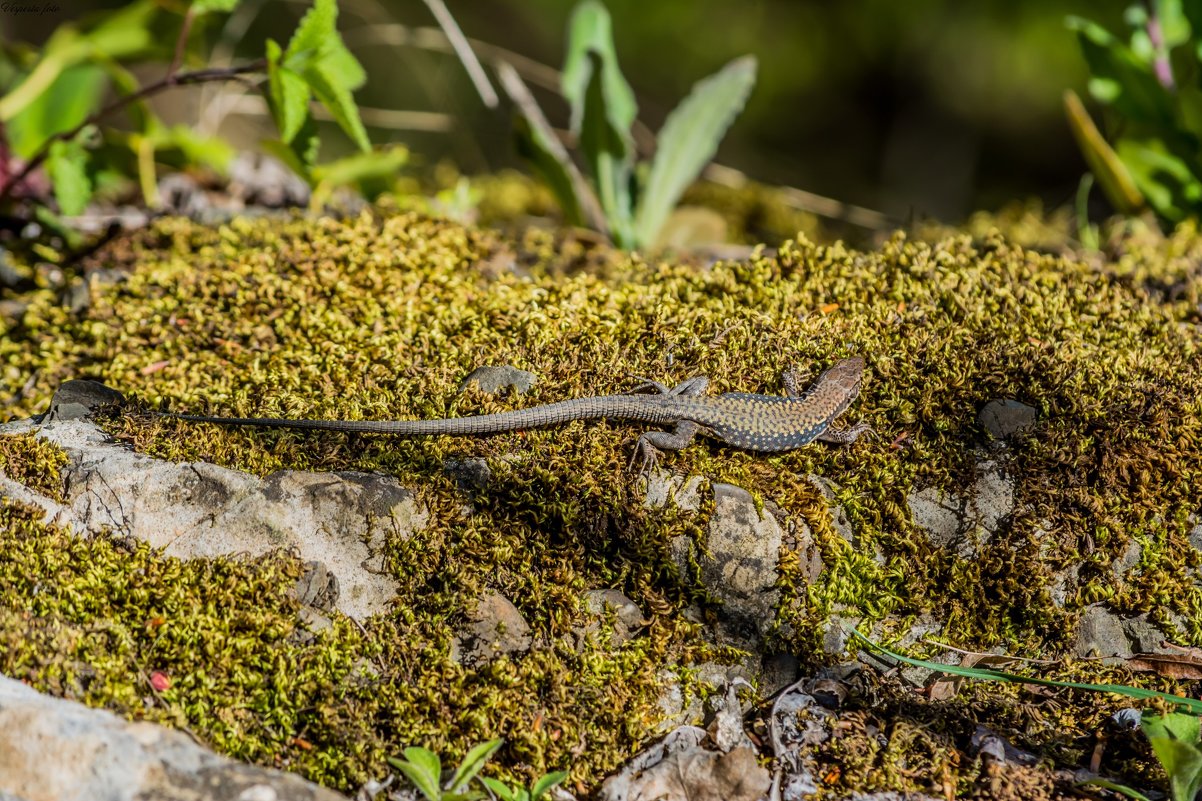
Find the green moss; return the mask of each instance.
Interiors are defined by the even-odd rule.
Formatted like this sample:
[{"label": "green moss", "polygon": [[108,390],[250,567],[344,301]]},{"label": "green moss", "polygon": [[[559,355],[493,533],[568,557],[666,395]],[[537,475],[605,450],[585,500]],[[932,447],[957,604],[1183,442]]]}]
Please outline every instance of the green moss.
[{"label": "green moss", "polygon": [[0,436],[0,472],[32,490],[57,501],[63,501],[63,484],[61,470],[68,462],[68,456],[59,448],[30,434]]},{"label": "green moss", "polygon": [[[132,268],[127,282],[95,289],[88,313],[72,318],[47,296],[35,296],[22,324],[0,339],[1,387],[22,414],[40,410],[60,380],[87,373],[145,403],[231,414],[379,419],[468,415],[626,388],[632,373],[671,382],[706,373],[717,390],[777,391],[780,370],[794,365],[811,374],[854,352],[868,357],[869,379],[850,417],[870,421],[880,436],[846,448],[813,447],[765,458],[706,443],[666,457],[665,466],[754,489],[812,530],[827,570],[808,586],[796,556],[786,555],[776,647],[810,657],[832,610],[874,619],[936,611],[947,623],[943,638],[968,647],[1003,646],[1026,655],[1063,653],[1080,605],[1104,597],[1116,611],[1185,620],[1187,640],[1202,643],[1202,597],[1188,571],[1199,562],[1187,538],[1202,481],[1200,336],[1181,306],[1161,303],[1132,268],[1032,252],[995,235],[916,242],[897,235],[870,253],[800,241],[784,244],[776,255],[700,270],[624,257],[591,243],[535,232],[511,237],[408,215],[365,215],[349,220],[238,220],[215,230],[169,219],[96,255],[97,266]],[[441,437],[419,440],[220,428],[128,415],[111,429],[140,450],[173,459],[201,459],[263,474],[279,468],[382,471],[416,488],[432,522],[408,540],[389,543],[388,564],[401,583],[395,610],[359,634],[341,622],[323,643],[337,656],[366,653],[377,677],[322,684],[307,699],[321,717],[300,719],[282,696],[250,705],[264,731],[296,733],[313,751],[271,741],[245,720],[220,745],[238,756],[283,763],[341,787],[379,768],[381,755],[413,741],[454,756],[499,733],[512,740],[498,764],[524,776],[573,763],[573,781],[586,786],[647,740],[656,719],[656,672],[710,654],[682,611],[705,595],[668,557],[673,536],[698,534],[711,514],[647,509],[627,465],[638,427],[592,422],[476,440]],[[917,489],[966,486],[987,442],[975,419],[983,403],[1013,397],[1038,409],[1038,424],[1009,446],[1007,468],[1015,482],[1016,510],[974,560],[937,548],[910,518],[906,498]],[[465,671],[446,659],[448,631],[484,587],[510,597],[547,647],[513,661]],[[597,646],[577,655],[562,644],[582,618],[580,591],[595,587],[621,588],[655,619],[650,631],[616,653]],[[464,376],[483,364],[511,364],[539,375],[538,385],[521,399],[458,391]],[[484,458],[493,472],[488,487],[465,498],[442,469],[447,459]],[[861,541],[855,549],[835,531],[825,502],[807,474],[830,477]],[[1066,610],[1050,601],[1057,570],[1079,563],[1083,587]],[[197,688],[180,703],[192,729],[222,705]],[[1140,569],[1116,580],[1109,568],[1134,538],[1145,545]],[[1190,254],[1198,237],[1184,228],[1172,248]]]}]

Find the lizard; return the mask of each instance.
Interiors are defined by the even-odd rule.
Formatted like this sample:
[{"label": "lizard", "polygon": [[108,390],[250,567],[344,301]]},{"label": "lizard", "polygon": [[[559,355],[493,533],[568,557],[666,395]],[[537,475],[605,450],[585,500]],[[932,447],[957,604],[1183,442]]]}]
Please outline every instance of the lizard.
[{"label": "lizard", "polygon": [[[577,398],[505,412],[466,417],[407,421],[363,421],[343,420],[227,417],[176,413],[159,413],[179,420],[235,426],[272,427],[391,435],[405,437],[444,435],[479,436],[559,424],[575,420],[609,419],[675,426],[673,431],[653,431],[640,434],[632,461],[642,454],[644,473],[655,464],[661,451],[685,449],[699,433],[740,449],[767,453],[793,450],[816,440],[849,445],[871,427],[862,422],[844,430],[833,430],[830,424],[848,408],[860,391],[866,361],[860,356],[843,359],[824,372],[802,393],[797,374],[791,370],[782,374],[785,396],[733,392],[715,396],[704,396],[710,380],[704,376],[691,377],[671,389],[660,382],[639,378],[644,383],[625,394]],[[636,394],[651,389],[655,394]]]}]

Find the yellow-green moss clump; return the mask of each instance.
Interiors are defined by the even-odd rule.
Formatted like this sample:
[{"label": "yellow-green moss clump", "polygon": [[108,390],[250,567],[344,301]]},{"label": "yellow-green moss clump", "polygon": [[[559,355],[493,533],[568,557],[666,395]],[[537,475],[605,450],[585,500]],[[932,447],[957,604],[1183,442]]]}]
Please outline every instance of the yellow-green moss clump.
[{"label": "yellow-green moss clump", "polygon": [[[701,270],[633,260],[581,246],[565,259],[550,235],[532,232],[517,240],[416,216],[364,214],[352,220],[238,220],[215,230],[169,219],[96,255],[97,265],[131,270],[125,283],[95,288],[88,312],[72,318],[47,295],[34,297],[22,323],[0,340],[1,394],[8,401],[35,375],[29,397],[10,406],[21,415],[44,408],[54,387],[67,377],[92,376],[147,404],[239,415],[373,419],[424,418],[483,413],[629,387],[632,373],[673,383],[701,373],[713,377],[713,391],[775,392],[784,367],[815,373],[853,352],[868,358],[868,382],[850,417],[869,421],[880,435],[847,448],[814,447],[763,457],[705,443],[665,457],[665,467],[754,489],[815,532],[827,570],[809,587],[796,560],[787,556],[777,647],[812,658],[829,612],[904,619],[934,611],[947,623],[943,638],[968,647],[1004,646],[1023,655],[1064,652],[1078,609],[1091,601],[1180,623],[1185,640],[1202,643],[1202,597],[1190,573],[1200,560],[1188,541],[1202,485],[1202,383],[1198,329],[1116,269],[1023,250],[995,235],[920,243],[896,236],[872,253],[797,241],[775,255]],[[523,776],[572,764],[572,780],[586,787],[646,740],[656,719],[657,670],[702,656],[700,634],[682,612],[705,594],[671,565],[668,543],[677,534],[695,535],[709,515],[644,509],[639,484],[626,469],[638,427],[590,422],[477,440],[440,438],[400,441],[380,437],[225,429],[130,416],[114,428],[142,450],[174,459],[202,459],[263,474],[279,468],[382,470],[413,486],[432,517],[427,530],[389,545],[388,561],[401,584],[395,609],[358,634],[342,622],[318,641],[328,672],[307,680],[286,669],[237,673],[237,681],[279,687],[267,693],[196,682],[177,695],[184,721],[230,751],[346,787],[380,769],[382,754],[416,742],[454,757],[488,736],[510,738],[498,763]],[[1037,426],[1011,443],[1005,469],[1015,482],[1016,510],[975,559],[964,559],[934,545],[909,517],[906,497],[918,488],[963,488],[986,441],[976,419],[983,403],[1014,398],[1038,410]],[[497,589],[515,602],[544,646],[521,658],[467,670],[448,660],[449,633],[483,589]],[[628,593],[655,622],[617,651],[596,643],[578,655],[565,644],[582,617],[580,592],[610,586]],[[463,378],[478,366],[504,364],[534,371],[540,382],[521,399],[458,391]],[[856,550],[836,533],[811,473],[830,478],[861,540]],[[448,459],[487,459],[492,479],[467,499],[443,470]],[[1055,570],[1080,565],[1080,587],[1063,610],[1050,600]],[[1018,708],[1027,736],[1054,735],[1067,724],[1040,710]],[[197,647],[179,654],[174,669],[202,677],[220,653]],[[1116,579],[1110,567],[1134,539],[1143,545],[1140,568]],[[106,579],[92,584],[97,619],[105,620]],[[253,720],[224,721],[222,709],[252,710]],[[203,594],[185,608],[207,609]]]},{"label": "yellow-green moss clump", "polygon": [[61,501],[63,488],[61,471],[68,461],[67,455],[59,447],[39,439],[31,433],[16,435],[0,436],[0,473],[49,498]]}]

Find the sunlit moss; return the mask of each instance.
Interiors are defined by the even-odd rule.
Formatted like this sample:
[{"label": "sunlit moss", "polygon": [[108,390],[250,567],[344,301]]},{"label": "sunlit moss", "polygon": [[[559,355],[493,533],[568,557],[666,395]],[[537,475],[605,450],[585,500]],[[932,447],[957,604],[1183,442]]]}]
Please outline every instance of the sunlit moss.
[{"label": "sunlit moss", "polygon": [[51,499],[62,501],[63,484],[61,472],[68,462],[68,457],[61,449],[38,438],[32,433],[0,437],[0,473]]},{"label": "sunlit moss", "polygon": [[[651,375],[670,384],[701,373],[712,377],[714,391],[778,392],[780,370],[794,365],[811,376],[845,355],[865,354],[870,374],[850,417],[871,422],[879,435],[848,448],[817,446],[765,458],[706,442],[664,458],[667,468],[749,488],[809,527],[826,569],[811,586],[796,555],[785,554],[775,647],[811,661],[832,610],[873,620],[934,612],[947,624],[941,637],[967,647],[1001,646],[1027,655],[1064,653],[1079,604],[1104,597],[1119,613],[1150,612],[1192,643],[1202,642],[1202,597],[1191,575],[1199,560],[1189,543],[1202,468],[1200,335],[1181,302],[1148,295],[1157,247],[1188,255],[1199,245],[1188,228],[1164,244],[1139,245],[1142,262],[1119,266],[1028,251],[994,233],[918,242],[897,234],[873,252],[796,240],[772,255],[700,269],[624,256],[585,238],[534,231],[510,236],[410,215],[363,214],[351,220],[238,220],[216,229],[170,219],[96,253],[95,265],[130,270],[122,284],[94,287],[90,309],[72,317],[48,293],[31,295],[23,323],[0,341],[0,389],[17,415],[43,410],[56,384],[71,377],[97,377],[142,404],[234,414],[374,419],[427,418],[482,413],[630,387],[630,375]],[[142,451],[177,460],[200,459],[262,474],[281,468],[381,471],[412,485],[431,517],[426,529],[388,546],[387,563],[401,584],[395,609],[361,632],[341,621],[320,641],[332,674],[312,679],[307,718],[291,705],[292,690],[242,703],[199,686],[181,689],[178,720],[240,757],[281,764],[343,788],[383,768],[382,755],[415,741],[453,757],[487,736],[511,738],[497,764],[523,776],[572,764],[574,782],[586,787],[649,738],[657,721],[658,670],[715,654],[683,611],[707,596],[669,557],[673,537],[699,535],[713,511],[645,510],[640,485],[626,468],[639,427],[592,422],[476,440],[441,437],[417,440],[202,426],[135,415],[111,421],[110,429]],[[1013,398],[1037,408],[1038,423],[1000,455],[1015,483],[1015,511],[973,560],[936,547],[911,518],[906,498],[918,488],[962,489],[987,445],[976,414],[995,398]],[[478,592],[488,587],[513,600],[545,646],[522,658],[468,671],[447,658],[449,632]],[[571,652],[564,640],[582,620],[581,591],[612,586],[629,594],[655,623],[624,649]],[[505,363],[537,373],[538,384],[521,398],[459,389],[468,372]],[[492,472],[487,488],[466,493],[443,471],[448,459],[483,458]],[[859,539],[855,548],[840,536],[810,473],[831,479]],[[123,709],[142,694],[135,675],[105,668],[106,700]],[[1079,563],[1082,588],[1066,610],[1050,601],[1057,570]],[[1144,544],[1141,569],[1116,579],[1109,568],[1134,538]],[[927,767],[946,764],[940,745],[919,744]],[[183,670],[215,655],[180,651]]]}]

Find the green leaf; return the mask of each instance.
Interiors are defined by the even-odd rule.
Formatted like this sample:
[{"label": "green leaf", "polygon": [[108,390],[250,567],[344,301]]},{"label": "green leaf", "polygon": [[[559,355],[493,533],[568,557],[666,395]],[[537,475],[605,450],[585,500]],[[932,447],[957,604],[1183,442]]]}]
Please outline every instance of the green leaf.
[{"label": "green leaf", "polygon": [[89,56],[100,54],[112,59],[123,59],[136,56],[161,46],[161,41],[152,30],[155,16],[159,13],[155,0],[137,0],[103,15],[102,22],[88,31],[84,37],[91,49]]},{"label": "green leaf", "polygon": [[1155,76],[1151,58],[1142,58],[1100,25],[1077,17],[1069,17],[1066,24],[1077,33],[1080,46],[1091,72],[1090,91],[1098,101],[1109,105],[1129,120],[1171,126],[1173,117],[1171,97]]},{"label": "green leaf", "polygon": [[[1185,6],[1189,4],[1191,0],[1155,0],[1156,16],[1160,26],[1164,49],[1171,50],[1189,41],[1191,33],[1191,22],[1187,16]],[[1200,34],[1202,29],[1197,29]]]},{"label": "green leaf", "polygon": [[1144,700],[1157,699],[1167,701],[1196,714],[1202,714],[1202,700],[1195,699],[1124,685],[1077,683],[1027,677],[996,670],[947,665],[904,656],[870,640],[855,628],[850,626],[849,631],[869,647],[901,662],[940,673],[982,680],[990,680],[1111,693]]},{"label": "green leaf", "polygon": [[87,174],[88,155],[83,146],[76,140],[66,141],[58,140],[51,144],[46,162],[46,170],[51,182],[54,194],[62,214],[66,216],[74,216],[83,212],[92,193],[92,186]]},{"label": "green leaf", "polygon": [[452,791],[458,792],[479,772],[487,761],[504,743],[504,739],[498,738],[477,745],[470,750],[453,774],[449,786]]},{"label": "green leaf", "polygon": [[513,788],[503,782],[493,778],[486,777],[482,777],[481,780],[500,801],[519,801],[520,795],[526,791]]},{"label": "green leaf", "polygon": [[564,214],[566,223],[575,227],[584,225],[583,213],[575,192],[575,185],[568,166],[559,158],[555,149],[549,144],[546,132],[520,113],[515,120],[516,147],[520,156],[530,162],[530,166],[552,192]]},{"label": "green leaf", "polygon": [[88,45],[76,29],[67,24],[55,30],[43,47],[42,56],[31,72],[10,91],[0,99],[0,122],[8,122],[30,105],[56,82],[64,71],[82,60],[88,52]]},{"label": "green leaf", "polygon": [[536,781],[530,791],[530,801],[537,801],[552,788],[564,782],[569,774],[565,771],[555,771],[546,774]]},{"label": "green leaf", "polygon": [[1180,220],[1202,208],[1202,187],[1197,174],[1183,158],[1175,153],[1159,139],[1149,138],[1144,140],[1130,139],[1119,140],[1115,148],[1116,155],[1120,158],[1148,203],[1161,216],[1170,220]]},{"label": "green leaf", "polygon": [[597,189],[597,193],[612,238],[619,247],[630,248],[637,246],[633,227],[630,189],[633,173],[633,165],[625,135],[611,125],[600,69],[600,55],[590,50],[589,59],[594,65],[585,99],[583,119],[580,134],[580,147]]},{"label": "green leaf", "polygon": [[[155,149],[159,151],[177,150],[183,161],[176,166],[204,165],[220,173],[225,173],[236,152],[232,146],[222,138],[202,136],[189,126],[177,125],[169,128],[162,128],[154,138]],[[171,163],[170,156],[159,159],[167,163]]]},{"label": "green leaf", "polygon": [[296,137],[289,144],[279,140],[264,140],[260,145],[308,183],[310,187],[314,187],[316,180],[311,171],[317,159],[320,143],[316,130],[316,126],[311,117],[307,117]]},{"label": "green leaf", "polygon": [[1174,801],[1194,801],[1202,784],[1202,752],[1199,748],[1200,725],[1198,716],[1176,713],[1163,716],[1145,713],[1140,726],[1148,738],[1153,750],[1169,777],[1171,793]]},{"label": "green leaf", "polygon": [[8,142],[14,153],[26,160],[54,135],[74,129],[99,107],[106,85],[105,71],[92,64],[79,64],[62,71],[53,83],[7,125]]},{"label": "green leaf", "polygon": [[1111,790],[1138,801],[1152,801],[1149,797],[1128,786],[1104,779],[1095,777],[1076,783],[1080,786],[1095,786]]},{"label": "green leaf", "polygon": [[370,152],[371,146],[349,88],[342,80],[346,77],[335,72],[338,65],[324,61],[311,64],[303,73],[306,81],[319,101],[329,110],[334,119],[363,152]]},{"label": "green leaf", "polygon": [[409,151],[403,146],[397,145],[383,150],[365,153],[360,153],[312,168],[312,179],[316,183],[311,199],[311,206],[317,210],[328,200],[334,189],[343,186],[359,186],[374,179],[393,178],[408,161]]},{"label": "green leaf", "polygon": [[[605,7],[595,0],[584,0],[575,9],[569,22],[568,48],[561,80],[562,93],[571,106],[571,132],[579,134],[583,125],[589,85],[596,70],[600,69],[606,104],[606,112],[611,125],[624,136],[629,136],[629,132],[637,113],[637,105],[633,91],[621,73],[613,40],[611,19]],[[599,57],[599,67],[589,56],[590,51]]]},{"label": "green leaf", "polygon": [[288,67],[299,73],[312,63],[320,60],[337,36],[336,26],[337,8],[335,0],[316,0],[314,5],[302,18],[287,47],[284,60]]},{"label": "green leaf", "polygon": [[366,72],[358,61],[339,39],[335,38],[322,60],[326,68],[331,75],[336,76],[340,84],[351,90],[359,89],[366,81],[367,77]]},{"label": "green leaf", "polygon": [[1067,90],[1063,96],[1070,127],[1086,161],[1108,199],[1118,212],[1125,214],[1134,213],[1143,208],[1145,201],[1133,177],[1122,160],[1109,145],[1095,125],[1080,99],[1072,90]]},{"label": "green leaf", "polygon": [[715,154],[721,138],[743,107],[755,81],[757,64],[753,56],[733,60],[716,74],[696,84],[690,93],[668,117],[657,138],[657,149],[636,217],[635,230],[637,241],[644,246],[653,244],[664,223],[681,196]]},{"label": "green leaf", "polygon": [[212,12],[218,12],[225,13],[232,12],[238,4],[239,0],[194,0],[191,6],[192,12],[197,15]]},{"label": "green leaf", "polygon": [[386,760],[403,773],[416,788],[430,801],[440,801],[442,795],[439,783],[441,775],[441,765],[438,756],[423,748],[412,747],[404,749],[405,761],[390,757]]},{"label": "green leaf", "polygon": [[304,78],[283,65],[280,60],[282,55],[279,45],[269,38],[266,44],[269,84],[269,105],[282,140],[286,143],[291,143],[300,131],[302,126],[309,115],[308,105],[311,93],[310,87]]},{"label": "green leaf", "polygon": [[40,60],[22,82],[0,99],[0,122],[8,122],[32,103],[56,81],[64,71],[90,58],[118,59],[131,57],[151,48],[157,43],[149,28],[157,8],[151,0],[138,0],[101,16],[101,22],[85,33],[70,25],[59,26],[43,46]]}]

